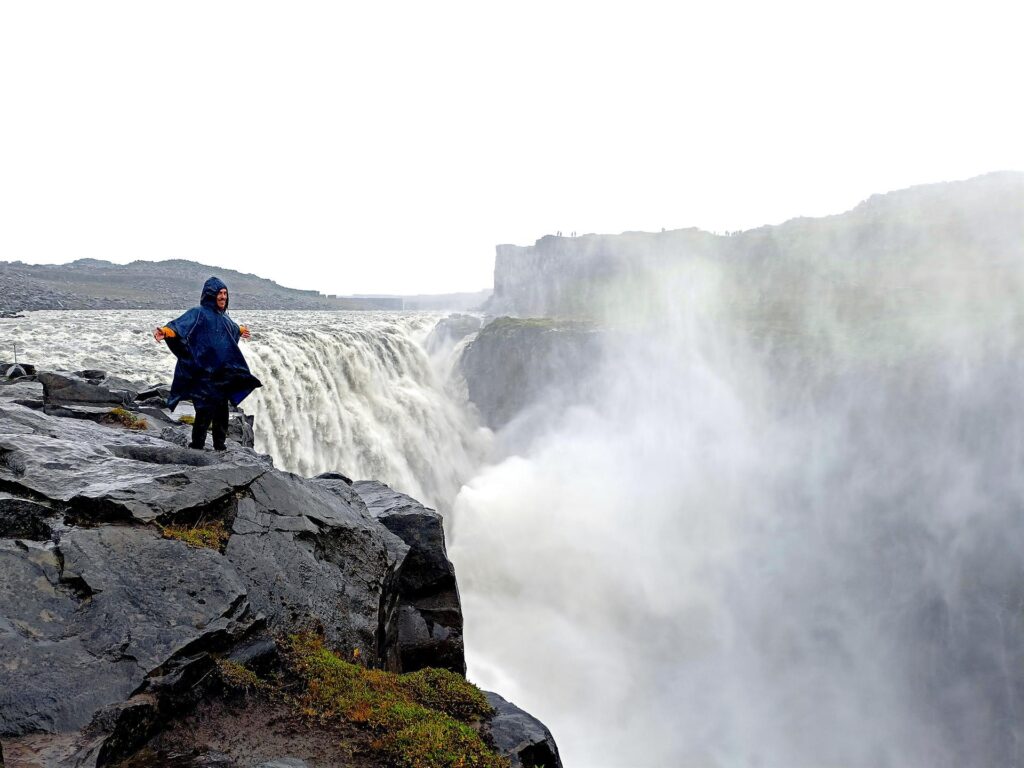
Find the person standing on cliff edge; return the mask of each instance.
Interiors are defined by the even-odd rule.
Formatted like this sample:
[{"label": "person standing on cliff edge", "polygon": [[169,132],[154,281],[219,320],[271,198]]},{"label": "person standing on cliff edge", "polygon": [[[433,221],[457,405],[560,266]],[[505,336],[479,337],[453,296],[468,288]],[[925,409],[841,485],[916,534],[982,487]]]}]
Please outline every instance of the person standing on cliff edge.
[{"label": "person standing on cliff edge", "polygon": [[178,318],[153,331],[156,342],[165,341],[177,358],[174,377],[167,403],[172,412],[181,400],[192,400],[196,412],[190,448],[203,450],[207,431],[212,424],[214,450],[226,450],[229,402],[236,406],[262,383],[252,375],[238,345],[239,338],[251,339],[247,327],[237,325],[227,314],[229,299],[227,286],[218,277],[210,277],[204,285],[199,306],[194,307]]}]

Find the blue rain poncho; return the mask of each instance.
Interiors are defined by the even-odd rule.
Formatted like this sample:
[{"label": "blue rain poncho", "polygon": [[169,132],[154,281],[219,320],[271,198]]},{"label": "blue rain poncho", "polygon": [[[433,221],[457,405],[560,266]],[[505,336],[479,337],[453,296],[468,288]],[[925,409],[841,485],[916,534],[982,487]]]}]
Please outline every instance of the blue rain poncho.
[{"label": "blue rain poncho", "polygon": [[238,345],[241,332],[239,326],[226,314],[227,304],[223,311],[217,308],[216,294],[227,286],[219,279],[211,276],[204,285],[200,304],[166,325],[175,335],[167,335],[165,342],[178,359],[167,405],[173,411],[180,400],[191,400],[197,408],[208,408],[227,400],[236,406],[255,389],[263,385],[251,373]]}]

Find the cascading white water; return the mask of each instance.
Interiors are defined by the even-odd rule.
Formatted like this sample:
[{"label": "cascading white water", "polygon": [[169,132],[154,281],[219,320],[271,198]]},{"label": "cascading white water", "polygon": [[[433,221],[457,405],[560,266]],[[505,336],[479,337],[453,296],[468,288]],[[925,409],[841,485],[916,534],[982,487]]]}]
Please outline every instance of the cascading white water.
[{"label": "cascading white water", "polygon": [[[472,414],[446,390],[448,359],[442,349],[428,356],[422,344],[439,317],[432,313],[235,311],[233,318],[250,326],[254,339],[242,347],[252,370],[264,383],[242,406],[255,417],[256,449],[270,454],[278,467],[307,476],[336,470],[358,479],[378,479],[429,504],[445,509],[482,459],[488,444],[488,431],[479,428]],[[174,355],[151,338],[152,328],[168,321],[179,313],[144,311],[31,312],[25,319],[0,320],[0,357],[13,357],[13,346],[17,342],[20,359],[54,369],[100,368],[126,378],[168,385],[174,369]]]},{"label": "cascading white water", "polygon": [[256,417],[256,448],[272,455],[280,467],[308,476],[331,470],[341,471],[355,478],[380,478],[429,505],[445,509],[482,459],[487,442],[485,433],[477,428],[467,409],[452,400],[445,388],[446,370],[433,365],[422,344],[438,318],[434,315],[402,315],[370,313],[339,323],[322,314],[298,326],[280,327],[270,317],[261,332],[263,343],[245,349],[253,372],[266,386],[254,394],[248,408]]}]

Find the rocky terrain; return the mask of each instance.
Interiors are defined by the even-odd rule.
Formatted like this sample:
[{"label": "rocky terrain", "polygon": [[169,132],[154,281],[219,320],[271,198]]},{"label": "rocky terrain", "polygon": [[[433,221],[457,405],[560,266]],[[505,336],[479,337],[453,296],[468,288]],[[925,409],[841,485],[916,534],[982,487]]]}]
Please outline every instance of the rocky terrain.
[{"label": "rocky terrain", "polygon": [[[252,423],[241,411],[233,413],[227,452],[200,452],[184,448],[190,427],[164,407],[165,389],[159,384],[127,381],[100,371],[52,372],[0,363],[0,490],[0,766],[140,765],[245,767],[356,765],[460,765],[462,739],[485,745],[481,765],[559,766],[556,744],[542,724],[493,693],[484,698],[464,682],[461,604],[438,513],[376,481],[353,482],[337,472],[308,479],[280,471],[252,448]],[[455,735],[440,739],[445,750],[416,752],[415,733],[425,723]],[[379,697],[353,703],[348,685]]]},{"label": "rocky terrain", "polygon": [[0,316],[20,311],[66,309],[181,309],[196,304],[203,281],[212,275],[219,276],[229,285],[233,307],[252,309],[343,310],[460,309],[480,306],[491,292],[410,297],[368,296],[342,297],[324,295],[315,290],[290,289],[254,275],[185,260],[137,261],[123,265],[95,259],[80,259],[69,264],[49,265],[31,265],[18,262],[0,262]]}]

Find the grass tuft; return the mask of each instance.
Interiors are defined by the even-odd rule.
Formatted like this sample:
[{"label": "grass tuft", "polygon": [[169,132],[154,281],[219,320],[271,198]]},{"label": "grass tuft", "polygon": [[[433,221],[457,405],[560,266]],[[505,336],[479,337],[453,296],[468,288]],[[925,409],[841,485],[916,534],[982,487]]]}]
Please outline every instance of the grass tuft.
[{"label": "grass tuft", "polygon": [[307,716],[324,720],[338,718],[372,729],[373,744],[390,764],[404,768],[508,768],[510,761],[490,750],[473,726],[494,713],[483,693],[460,676],[446,670],[428,669],[405,675],[370,669],[345,661],[324,647],[322,640],[311,633],[290,636],[286,654],[303,687],[298,699],[299,709]]},{"label": "grass tuft", "polygon": [[193,425],[195,421],[195,417],[191,415],[183,415],[178,418],[178,423],[183,424],[189,425]]},{"label": "grass tuft", "polygon": [[163,538],[180,540],[193,547],[211,549],[222,552],[230,536],[230,532],[225,527],[223,521],[218,520],[211,522],[201,521],[195,525],[191,526],[176,524],[164,526],[161,530]]},{"label": "grass tuft", "polygon": [[114,423],[119,424],[131,430],[144,430],[148,429],[148,423],[145,419],[122,407],[114,407],[107,415],[104,420],[110,423]]},{"label": "grass tuft", "polygon": [[224,659],[218,659],[216,663],[218,675],[226,688],[236,691],[249,692],[269,689],[270,685],[261,679],[251,670],[239,663]]}]

